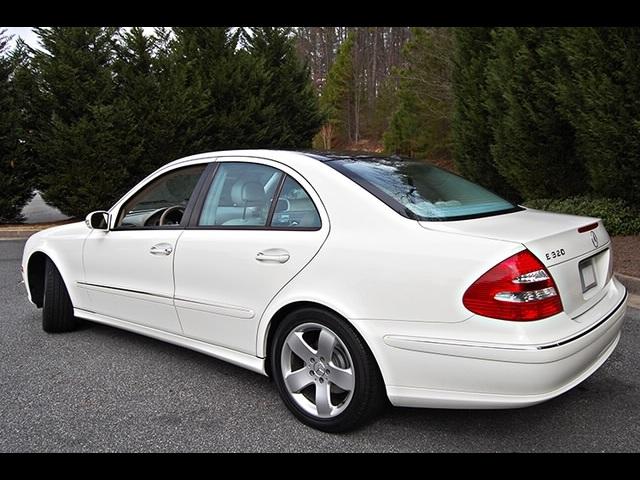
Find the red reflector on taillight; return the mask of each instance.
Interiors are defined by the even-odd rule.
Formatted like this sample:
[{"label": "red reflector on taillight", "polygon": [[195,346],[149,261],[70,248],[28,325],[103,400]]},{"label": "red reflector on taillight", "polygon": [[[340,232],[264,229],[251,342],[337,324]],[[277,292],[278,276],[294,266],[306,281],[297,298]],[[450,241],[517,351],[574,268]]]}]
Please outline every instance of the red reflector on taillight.
[{"label": "red reflector on taillight", "polygon": [[597,222],[595,223],[594,223],[578,228],[578,231],[579,233],[583,233],[594,229],[597,228],[598,224]]},{"label": "red reflector on taillight", "polygon": [[562,312],[563,308],[556,285],[548,271],[540,261],[529,250],[525,250],[508,258],[485,273],[468,288],[463,297],[463,303],[467,309],[477,314],[498,319],[520,321],[529,321],[543,319]]}]

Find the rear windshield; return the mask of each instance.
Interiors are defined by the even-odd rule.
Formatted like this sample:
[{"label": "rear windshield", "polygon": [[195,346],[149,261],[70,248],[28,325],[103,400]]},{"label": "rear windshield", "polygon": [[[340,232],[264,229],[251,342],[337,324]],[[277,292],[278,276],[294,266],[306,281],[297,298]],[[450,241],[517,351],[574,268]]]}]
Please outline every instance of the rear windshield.
[{"label": "rear windshield", "polygon": [[459,220],[519,211],[520,208],[480,186],[456,175],[424,162],[375,159],[343,159],[329,160],[327,163],[356,182],[403,215],[418,220]]}]

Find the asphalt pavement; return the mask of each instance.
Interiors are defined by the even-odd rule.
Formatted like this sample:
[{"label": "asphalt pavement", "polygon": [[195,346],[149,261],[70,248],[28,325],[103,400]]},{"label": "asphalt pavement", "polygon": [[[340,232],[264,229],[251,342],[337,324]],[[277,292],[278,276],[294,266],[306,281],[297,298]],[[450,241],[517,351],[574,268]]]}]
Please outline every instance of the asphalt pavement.
[{"label": "asphalt pavement", "polygon": [[329,434],[313,430],[298,422],[284,407],[272,382],[267,378],[201,354],[135,334],[96,324],[88,324],[77,332],[51,335],[41,330],[41,311],[27,301],[24,285],[20,284],[19,266],[24,241],[0,241],[0,452],[141,452],[503,452],[636,452],[640,450],[640,310],[629,309],[619,345],[605,365],[579,386],[557,398],[537,406],[515,410],[478,411],[390,408],[367,426],[347,434]]}]

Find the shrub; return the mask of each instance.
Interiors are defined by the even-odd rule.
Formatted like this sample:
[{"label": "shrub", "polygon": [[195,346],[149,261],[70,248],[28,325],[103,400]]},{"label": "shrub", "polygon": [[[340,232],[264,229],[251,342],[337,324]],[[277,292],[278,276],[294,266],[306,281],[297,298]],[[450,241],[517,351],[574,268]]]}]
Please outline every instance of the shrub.
[{"label": "shrub", "polygon": [[619,27],[615,28],[567,28],[560,48],[568,61],[556,92],[566,116],[576,133],[576,153],[588,172],[588,183],[593,191],[604,197],[619,197],[635,205],[640,201],[640,100],[638,93],[640,86],[640,28]]},{"label": "shrub", "polygon": [[564,199],[537,199],[528,201],[524,203],[526,207],[554,212],[601,218],[610,235],[635,235],[640,234],[640,211],[621,199],[583,196],[575,196]]},{"label": "shrub", "polygon": [[565,31],[559,28],[500,28],[493,32],[493,45],[486,71],[487,105],[493,138],[491,148],[493,161],[499,174],[525,198],[558,198],[586,193],[586,172],[582,161],[575,153],[574,132],[570,123],[561,113],[558,102],[553,93],[557,87],[553,72],[563,66],[564,59],[557,43]]}]

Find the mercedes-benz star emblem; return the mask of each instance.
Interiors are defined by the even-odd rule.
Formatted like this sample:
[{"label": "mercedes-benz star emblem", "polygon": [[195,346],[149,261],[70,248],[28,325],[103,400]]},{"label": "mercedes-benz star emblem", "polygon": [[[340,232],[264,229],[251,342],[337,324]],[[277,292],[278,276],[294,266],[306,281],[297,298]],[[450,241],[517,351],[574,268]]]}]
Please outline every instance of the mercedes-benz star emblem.
[{"label": "mercedes-benz star emblem", "polygon": [[599,241],[597,236],[595,232],[593,230],[591,233],[591,240],[594,246],[594,248],[597,248],[599,244]]}]

